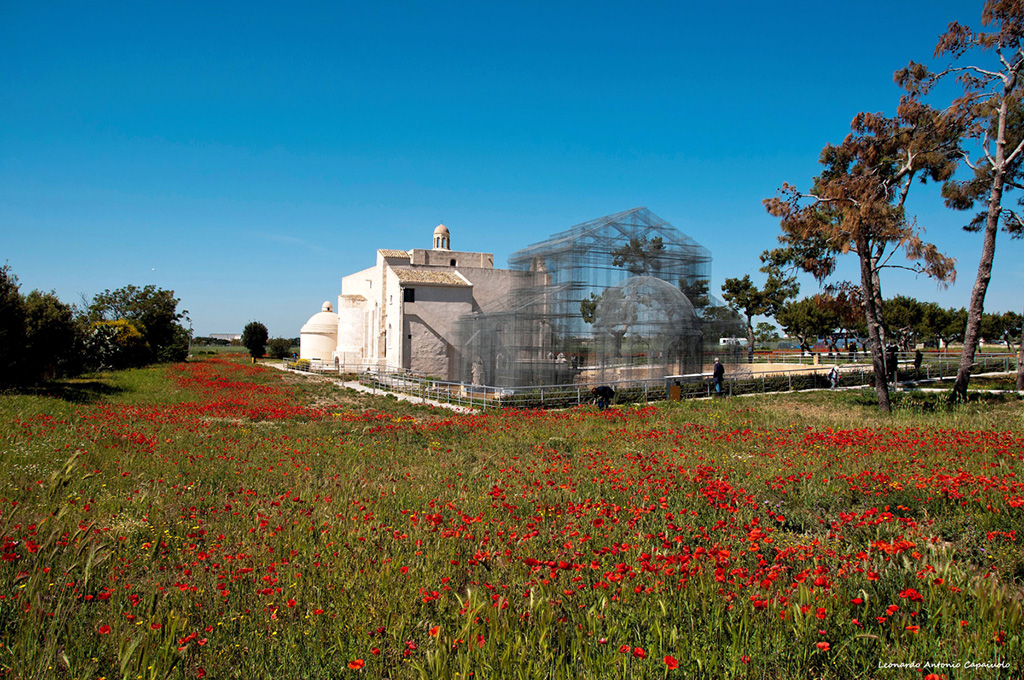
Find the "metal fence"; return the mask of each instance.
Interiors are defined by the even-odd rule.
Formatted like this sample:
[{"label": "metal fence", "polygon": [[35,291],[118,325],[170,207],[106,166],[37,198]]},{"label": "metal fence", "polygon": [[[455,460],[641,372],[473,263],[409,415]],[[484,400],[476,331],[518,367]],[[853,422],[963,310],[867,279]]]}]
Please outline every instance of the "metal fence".
[{"label": "metal fence", "polygon": [[[763,363],[830,366],[834,364],[841,366],[852,364],[871,364],[871,354],[861,351],[819,352],[792,350],[774,350],[755,353],[753,363]],[[942,378],[957,374],[961,352],[929,350],[922,353],[921,370],[924,377]],[[976,353],[972,373],[997,372],[1004,372],[1016,370],[1017,354],[1008,352]],[[905,374],[912,372],[915,364],[915,352],[899,352],[897,356],[900,371]],[[741,364],[749,363],[745,352],[741,355],[731,354],[732,363]]]},{"label": "metal fence", "polygon": [[[599,384],[562,384],[512,388],[471,385],[440,380],[415,372],[364,365],[335,365],[286,360],[285,367],[294,370],[336,376],[355,381],[375,391],[401,393],[443,403],[458,405],[474,409],[503,408],[566,408],[592,402],[591,390]],[[827,369],[838,362],[841,368],[840,387],[873,386],[874,380],[871,364],[819,360],[817,370],[810,370],[806,363],[799,368],[754,372],[754,366],[742,363],[728,366],[722,389],[725,396],[830,388]],[[621,404],[714,396],[711,373],[643,380],[627,380],[599,383],[611,386],[616,392],[614,403]],[[900,354],[897,370],[897,382],[948,378],[956,375],[960,358],[951,353],[947,356],[927,355],[916,370],[912,353]],[[972,373],[1007,372],[1016,371],[1017,357],[1011,354],[979,354]]]}]

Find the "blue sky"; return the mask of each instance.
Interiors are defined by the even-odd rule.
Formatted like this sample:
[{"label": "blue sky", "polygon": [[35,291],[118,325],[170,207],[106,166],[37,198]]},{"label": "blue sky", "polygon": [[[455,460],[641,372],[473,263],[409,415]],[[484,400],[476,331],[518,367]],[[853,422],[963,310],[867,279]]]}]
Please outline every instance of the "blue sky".
[{"label": "blue sky", "polygon": [[[67,303],[128,283],[174,289],[198,334],[239,331],[250,319],[265,322],[272,336],[294,336],[323,301],[337,297],[342,276],[373,264],[376,248],[428,248],[434,226],[446,223],[455,249],[492,252],[501,267],[510,253],[574,224],[644,205],[713,252],[713,293],[726,278],[757,272],[759,252],[774,246],[779,224],[760,205],[785,181],[808,188],[824,144],[841,142],[858,110],[894,112],[899,95],[891,74],[910,60],[930,61],[936,39],[952,19],[977,24],[982,3],[939,0],[799,2],[611,2],[63,3],[6,1],[0,5],[0,253],[27,290],[55,290]],[[916,186],[909,206],[930,239],[959,260],[957,284],[944,292],[927,280],[895,273],[882,279],[885,296],[902,293],[956,307],[967,305],[980,251],[980,237],[959,230],[969,216],[944,209],[936,189]],[[987,308],[1019,311],[1024,274],[1015,265],[1022,244],[1000,234]],[[802,294],[818,290],[808,279]]]}]

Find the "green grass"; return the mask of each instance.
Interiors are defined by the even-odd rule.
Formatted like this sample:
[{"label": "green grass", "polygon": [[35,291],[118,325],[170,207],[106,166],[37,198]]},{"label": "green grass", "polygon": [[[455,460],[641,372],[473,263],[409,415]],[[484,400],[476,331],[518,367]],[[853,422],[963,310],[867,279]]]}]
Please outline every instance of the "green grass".
[{"label": "green grass", "polygon": [[18,678],[332,678],[352,676],[402,678],[921,678],[915,670],[880,670],[879,663],[998,663],[1006,667],[971,670],[971,678],[1013,677],[1022,670],[1024,559],[1017,531],[1024,511],[1021,404],[1014,394],[950,405],[928,394],[896,393],[893,415],[879,414],[871,391],[800,393],[595,410],[511,411],[468,416],[345,390],[243,362],[215,360],[94,376],[65,393],[0,396],[0,529],[0,675]]}]

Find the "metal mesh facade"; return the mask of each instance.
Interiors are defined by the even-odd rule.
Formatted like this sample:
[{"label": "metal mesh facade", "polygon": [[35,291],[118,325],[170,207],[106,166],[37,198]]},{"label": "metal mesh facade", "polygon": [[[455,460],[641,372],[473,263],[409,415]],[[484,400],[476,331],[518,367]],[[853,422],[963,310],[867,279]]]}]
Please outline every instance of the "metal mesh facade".
[{"label": "metal mesh facade", "polygon": [[711,252],[645,208],[638,208],[583,223],[510,255],[509,268],[522,273],[509,295],[506,312],[466,315],[458,321],[460,379],[464,382],[509,387],[656,378],[669,375],[701,372],[703,358],[699,306],[707,304],[707,283],[710,279]]}]

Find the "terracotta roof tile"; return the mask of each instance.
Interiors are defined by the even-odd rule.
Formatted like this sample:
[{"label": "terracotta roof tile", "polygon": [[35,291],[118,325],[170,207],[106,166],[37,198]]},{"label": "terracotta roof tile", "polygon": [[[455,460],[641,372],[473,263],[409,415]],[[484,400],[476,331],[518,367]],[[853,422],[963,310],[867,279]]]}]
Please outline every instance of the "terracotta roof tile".
[{"label": "terracotta roof tile", "polygon": [[406,283],[419,283],[458,286],[469,286],[469,283],[454,271],[430,269],[408,268],[395,268],[393,269],[401,282]]}]

